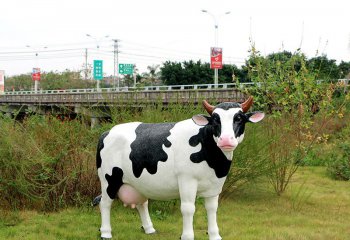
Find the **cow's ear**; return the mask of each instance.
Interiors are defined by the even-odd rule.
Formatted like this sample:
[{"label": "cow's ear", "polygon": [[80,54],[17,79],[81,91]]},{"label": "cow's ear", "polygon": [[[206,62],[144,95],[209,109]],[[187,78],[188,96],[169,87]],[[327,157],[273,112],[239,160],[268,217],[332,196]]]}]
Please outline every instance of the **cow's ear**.
[{"label": "cow's ear", "polygon": [[262,112],[251,112],[253,113],[248,113],[246,114],[248,118],[248,121],[254,123],[256,123],[262,120],[265,116],[266,115]]},{"label": "cow's ear", "polygon": [[204,126],[208,124],[209,122],[210,117],[208,117],[204,115],[196,115],[192,117],[193,122],[198,125],[200,126]]}]

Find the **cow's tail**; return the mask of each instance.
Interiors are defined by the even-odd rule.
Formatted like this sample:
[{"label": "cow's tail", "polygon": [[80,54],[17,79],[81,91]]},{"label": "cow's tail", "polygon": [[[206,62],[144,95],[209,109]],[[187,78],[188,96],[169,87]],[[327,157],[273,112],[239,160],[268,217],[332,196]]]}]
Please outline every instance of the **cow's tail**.
[{"label": "cow's tail", "polygon": [[91,204],[92,207],[93,205],[93,207],[98,205],[100,203],[102,196],[103,195],[100,195],[95,198],[94,199]]}]

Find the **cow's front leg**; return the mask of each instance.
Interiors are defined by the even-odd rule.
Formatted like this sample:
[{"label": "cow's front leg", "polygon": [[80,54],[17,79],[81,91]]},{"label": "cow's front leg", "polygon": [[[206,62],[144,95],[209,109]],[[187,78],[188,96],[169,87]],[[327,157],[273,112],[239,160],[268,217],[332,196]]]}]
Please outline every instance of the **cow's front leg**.
[{"label": "cow's front leg", "polygon": [[153,227],[153,225],[151,219],[149,215],[148,208],[148,201],[147,201],[142,204],[135,205],[139,213],[141,219],[142,225],[142,226],[146,234],[151,234],[156,232],[156,231]]},{"label": "cow's front leg", "polygon": [[101,214],[101,229],[100,227],[101,237],[103,239],[108,239],[112,238],[111,230],[110,217],[110,212],[113,199],[109,198],[109,196],[105,193],[106,194],[102,194],[102,197],[99,205]]},{"label": "cow's front leg", "polygon": [[181,236],[181,240],[193,240],[194,238],[193,223],[193,217],[195,210],[195,202],[197,190],[197,181],[193,179],[181,178],[183,179],[179,179],[179,187],[181,203],[181,211],[183,219],[183,231]]},{"label": "cow's front leg", "polygon": [[218,200],[218,196],[213,196],[215,197],[209,197],[205,198],[205,207],[207,212],[208,226],[208,231],[209,239],[212,240],[220,240],[222,239],[220,235],[219,234],[219,229],[217,223],[217,216]]}]

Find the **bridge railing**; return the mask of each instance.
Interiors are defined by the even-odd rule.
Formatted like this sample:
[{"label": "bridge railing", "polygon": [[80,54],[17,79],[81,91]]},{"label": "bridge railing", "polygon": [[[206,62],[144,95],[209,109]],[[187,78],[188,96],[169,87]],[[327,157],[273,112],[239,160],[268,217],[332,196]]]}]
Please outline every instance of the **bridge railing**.
[{"label": "bridge railing", "polygon": [[[133,87],[107,88],[102,88],[98,89],[94,88],[86,89],[64,89],[50,90],[28,91],[9,91],[4,93],[4,95],[20,95],[43,94],[55,94],[70,93],[68,94],[75,93],[94,93],[125,92],[133,92],[138,91],[136,92],[149,91],[170,91],[183,90],[214,89],[240,89],[248,87],[254,85],[255,83],[249,82],[247,83],[238,83],[240,84],[232,83],[210,84],[179,85],[167,85],[155,86]],[[342,84],[346,87],[350,85],[350,79],[338,79],[334,80]],[[318,84],[325,80],[317,80]],[[256,83],[259,87],[261,83]]]},{"label": "bridge railing", "polygon": [[59,94],[70,93],[68,94],[75,93],[97,93],[120,92],[133,92],[138,91],[136,92],[151,91],[166,91],[187,90],[210,89],[231,89],[251,85],[254,83],[240,83],[239,86],[235,83],[223,83],[221,84],[207,84],[185,85],[173,85],[155,86],[133,87],[108,88],[102,88],[98,89],[94,88],[86,89],[67,89],[49,90],[27,91],[13,91],[5,92],[5,95],[20,95],[43,94]]},{"label": "bridge railing", "polygon": [[67,105],[84,104],[92,105],[97,104],[136,104],[138,105],[154,103],[161,103],[165,104],[174,103],[197,103],[204,99],[215,102],[232,101],[243,101],[246,95],[237,89],[231,88],[233,89],[207,89],[168,91],[130,91],[110,92],[70,93],[48,94],[43,94],[39,93],[35,94],[19,95],[6,95],[0,96],[0,104],[7,104],[20,105],[24,104],[47,105],[63,104]]}]

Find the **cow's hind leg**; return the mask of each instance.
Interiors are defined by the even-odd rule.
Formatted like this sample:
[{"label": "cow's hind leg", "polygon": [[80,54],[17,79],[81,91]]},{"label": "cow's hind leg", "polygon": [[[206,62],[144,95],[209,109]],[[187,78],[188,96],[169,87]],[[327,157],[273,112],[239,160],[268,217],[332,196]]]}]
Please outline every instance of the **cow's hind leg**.
[{"label": "cow's hind leg", "polygon": [[110,216],[110,212],[112,203],[115,198],[118,191],[120,187],[123,183],[122,182],[123,171],[117,167],[113,167],[111,175],[107,174],[103,174],[103,172],[99,169],[99,175],[101,183],[102,195],[101,201],[99,207],[100,205],[101,217],[101,222],[102,222],[100,230],[101,234],[101,238],[107,238],[107,239],[112,237],[111,231]]},{"label": "cow's hind leg", "polygon": [[214,196],[216,197],[209,197],[205,198],[205,207],[207,212],[208,226],[208,231],[209,239],[212,240],[220,240],[222,239],[220,235],[219,234],[219,229],[217,223],[217,216],[218,200],[218,196]]},{"label": "cow's hind leg", "polygon": [[148,201],[145,202],[141,204],[137,204],[136,207],[139,213],[141,219],[142,225],[143,228],[146,234],[151,234],[156,232],[157,231],[153,228],[153,224],[150,217],[148,210]]},{"label": "cow's hind leg", "polygon": [[110,217],[110,213],[111,207],[113,200],[108,195],[103,193],[102,196],[101,200],[99,205],[101,214],[101,229],[100,227],[101,237],[103,239],[108,239],[112,238],[111,230]]}]

